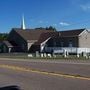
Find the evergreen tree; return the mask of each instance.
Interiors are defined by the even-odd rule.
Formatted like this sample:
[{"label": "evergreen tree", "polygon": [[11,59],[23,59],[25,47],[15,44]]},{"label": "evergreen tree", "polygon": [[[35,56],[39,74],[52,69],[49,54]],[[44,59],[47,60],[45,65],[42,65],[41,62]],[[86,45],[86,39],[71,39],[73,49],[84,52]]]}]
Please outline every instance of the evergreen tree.
[{"label": "evergreen tree", "polygon": [[46,27],[46,30],[51,30],[56,31],[56,28],[52,26],[48,26],[50,27]]},{"label": "evergreen tree", "polygon": [[0,35],[0,39],[1,41],[6,40],[7,40],[8,34],[6,33],[1,33]]}]

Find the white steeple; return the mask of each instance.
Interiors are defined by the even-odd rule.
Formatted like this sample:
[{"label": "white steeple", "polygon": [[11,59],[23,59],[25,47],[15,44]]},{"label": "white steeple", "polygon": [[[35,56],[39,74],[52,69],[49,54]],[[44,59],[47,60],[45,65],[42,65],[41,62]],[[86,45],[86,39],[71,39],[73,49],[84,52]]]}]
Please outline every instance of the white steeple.
[{"label": "white steeple", "polygon": [[25,26],[24,15],[22,15],[22,20],[21,25],[21,29],[25,30],[27,28]]}]

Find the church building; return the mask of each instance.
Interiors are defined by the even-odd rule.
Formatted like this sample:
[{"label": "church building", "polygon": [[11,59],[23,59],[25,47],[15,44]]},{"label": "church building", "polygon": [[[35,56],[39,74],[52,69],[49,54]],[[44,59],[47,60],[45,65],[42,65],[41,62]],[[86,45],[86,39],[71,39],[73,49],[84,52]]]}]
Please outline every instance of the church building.
[{"label": "church building", "polygon": [[70,30],[64,31],[57,31],[42,29],[36,28],[38,29],[26,29],[24,19],[24,18],[23,16],[21,28],[12,28],[12,29],[9,34],[7,41],[3,41],[1,46],[2,48],[1,52],[2,51],[4,53],[20,52],[27,53],[35,53],[36,51],[41,52],[52,53],[50,52],[58,53],[62,53],[63,51],[67,51],[69,53],[80,53],[85,52],[90,53],[90,32],[89,30],[85,28],[81,29]]}]

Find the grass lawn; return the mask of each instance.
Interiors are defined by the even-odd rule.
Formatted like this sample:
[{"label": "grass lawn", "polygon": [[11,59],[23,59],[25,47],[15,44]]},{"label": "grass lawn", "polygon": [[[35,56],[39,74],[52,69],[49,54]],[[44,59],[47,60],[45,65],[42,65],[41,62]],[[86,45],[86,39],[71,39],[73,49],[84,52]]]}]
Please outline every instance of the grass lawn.
[{"label": "grass lawn", "polygon": [[48,60],[90,60],[85,58],[85,57],[80,56],[79,58],[75,55],[70,55],[67,57],[66,58],[61,55],[57,55],[56,57],[51,56],[53,57],[45,56],[47,57],[39,57],[41,56],[37,57],[36,57],[34,53],[33,56],[34,57],[28,57],[28,54],[26,53],[1,53],[0,56],[0,58],[12,58],[16,59],[14,58],[19,59],[39,59],[43,60],[41,59]]}]

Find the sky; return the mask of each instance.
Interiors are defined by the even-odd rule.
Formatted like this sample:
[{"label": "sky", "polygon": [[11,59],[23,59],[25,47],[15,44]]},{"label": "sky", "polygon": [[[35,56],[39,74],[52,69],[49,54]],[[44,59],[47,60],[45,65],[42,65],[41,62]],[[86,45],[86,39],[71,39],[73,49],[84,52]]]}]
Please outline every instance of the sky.
[{"label": "sky", "polygon": [[32,28],[43,27],[47,27],[51,26],[55,27],[58,31],[74,29],[85,28],[90,28],[90,0],[0,0],[0,32],[11,32],[9,31],[13,28],[19,28],[21,27],[22,15],[24,14],[26,28]]}]

